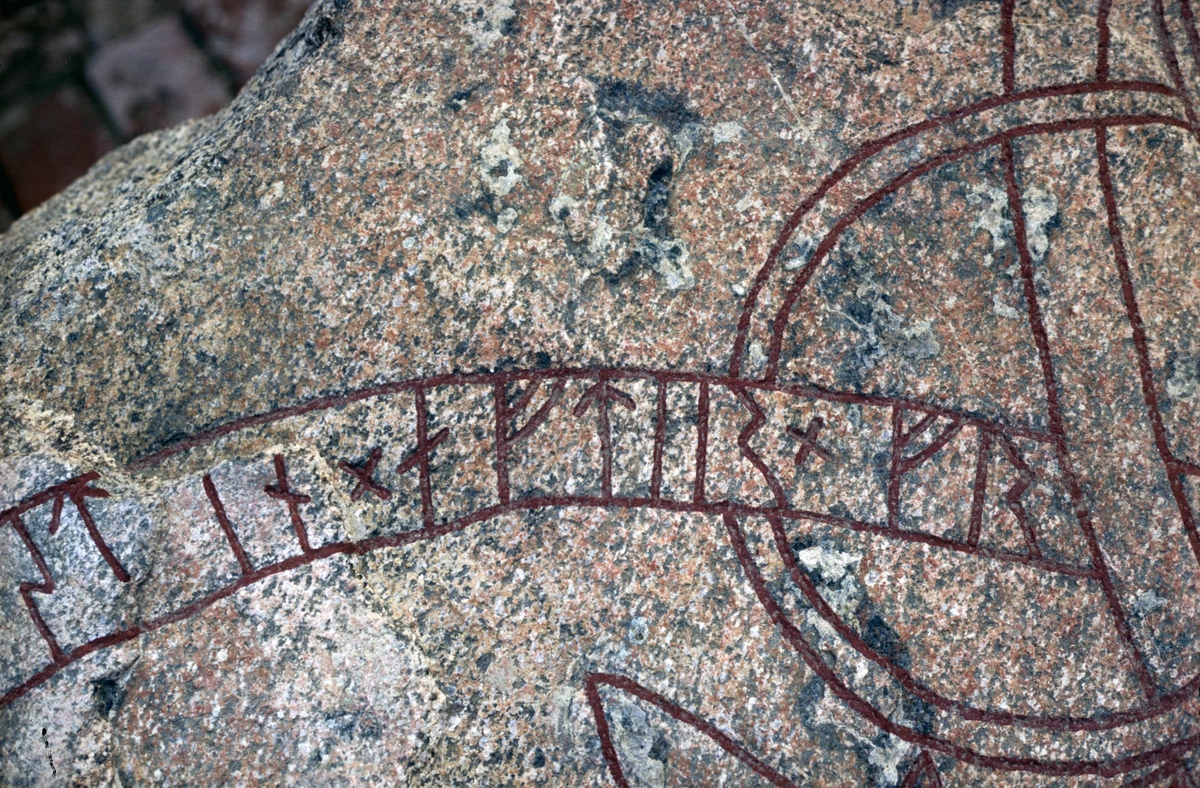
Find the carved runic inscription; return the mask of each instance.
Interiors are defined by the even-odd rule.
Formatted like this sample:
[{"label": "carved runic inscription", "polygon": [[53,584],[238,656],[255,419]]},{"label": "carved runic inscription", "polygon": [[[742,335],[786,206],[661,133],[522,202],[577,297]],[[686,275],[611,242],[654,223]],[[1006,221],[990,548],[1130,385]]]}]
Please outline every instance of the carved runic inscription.
[{"label": "carved runic inscription", "polygon": [[339,468],[356,479],[357,483],[351,493],[351,500],[358,500],[368,491],[377,498],[386,501],[392,497],[392,492],[373,480],[374,473],[382,458],[383,451],[381,447],[375,447],[371,451],[366,462],[361,466],[353,465],[345,461],[339,462]]},{"label": "carved runic inscription", "polygon": [[[368,516],[412,506],[364,539],[315,539],[324,506],[320,474],[303,475],[299,457],[271,456],[272,482],[254,487],[278,517],[282,503],[299,552],[254,566],[209,472],[200,478],[213,518],[241,569],[239,576],[160,615],[64,651],[42,617],[33,594],[54,594],[55,580],[21,516],[36,507],[51,505],[49,534],[57,533],[68,500],[117,580],[128,582],[128,574],[102,537],[86,501],[107,495],[91,473],[57,484],[0,514],[23,542],[41,578],[17,588],[53,659],[0,697],[4,708],[85,655],[188,618],[256,582],[337,555],[359,555],[437,539],[492,519],[551,509],[635,510],[715,524],[750,604],[769,621],[770,639],[805,665],[831,699],[887,739],[905,742],[907,762],[895,762],[893,785],[933,788],[963,762],[977,771],[1127,780],[1126,785],[1195,786],[1187,767],[1200,748],[1193,710],[1200,680],[1147,655],[1146,610],[1130,606],[1130,587],[1112,567],[1070,436],[1072,417],[1047,292],[1046,261],[1034,257],[1022,186],[1022,145],[1086,143],[1080,160],[1094,167],[1094,196],[1111,255],[1109,267],[1141,403],[1162,483],[1142,485],[1166,502],[1164,527],[1200,560],[1200,537],[1190,500],[1200,465],[1180,455],[1160,408],[1151,332],[1139,309],[1135,260],[1125,247],[1120,198],[1108,145],[1143,127],[1200,142],[1195,103],[1172,40],[1184,41],[1200,74],[1200,42],[1190,1],[1150,4],[1168,83],[1111,78],[1107,0],[1096,4],[1094,77],[1017,90],[1015,2],[999,3],[1001,83],[990,96],[867,141],[795,206],[745,294],[725,372],[590,365],[454,374],[397,380],[230,421],[131,463],[133,474],[235,433],[369,400],[411,396],[415,434],[386,446],[375,436],[349,436],[365,455],[328,457],[339,491]],[[819,388],[788,366],[806,351],[787,346],[808,303],[834,298],[814,284],[847,230],[904,202],[905,188],[944,168],[986,153],[1011,226],[1014,280],[1024,312],[1009,316],[1029,353],[1034,405],[986,418],[962,392],[855,382],[848,391]],[[868,605],[808,565],[796,531],[868,546],[874,562],[916,576],[927,569],[936,590],[957,584],[971,604],[911,604],[895,595],[885,601],[906,615],[909,632],[943,625],[937,611],[1030,599],[1021,613],[1043,614],[1041,600],[1066,587],[1086,602],[1066,616],[1098,622],[1129,695],[1081,712],[1037,676],[1025,697],[993,703],[975,680],[956,686],[937,648],[902,653],[861,618]],[[618,787],[631,784],[606,705],[628,696],[702,735],[772,785],[792,787],[798,782],[728,731],[631,676],[595,671],[580,676],[609,776]],[[546,473],[546,488],[509,482],[528,466],[569,456],[583,480]],[[614,464],[639,451],[649,488],[614,490]],[[821,227],[807,258],[792,266],[782,256],[800,227]],[[537,432],[560,416],[581,445]],[[388,468],[418,484],[410,502],[388,481]],[[448,420],[441,394],[474,401]],[[478,486],[448,505],[447,486],[466,484]],[[564,402],[567,386],[584,390],[577,402]],[[848,199],[836,218],[817,212]],[[876,584],[882,597],[895,592],[889,581]],[[991,583],[986,595],[966,587]],[[934,575],[950,565],[958,575]]]},{"label": "carved runic inscription", "polygon": [[87,498],[106,498],[110,494],[105,490],[91,485],[100,475],[95,472],[89,472],[42,491],[23,502],[0,513],[0,526],[10,525],[20,538],[42,579],[41,583],[21,582],[18,589],[36,628],[49,647],[53,661],[63,661],[64,653],[55,635],[45,621],[33,597],[34,592],[47,595],[53,594],[58,587],[40,548],[30,534],[22,518],[23,514],[50,503],[52,507],[48,531],[51,536],[56,535],[61,525],[65,502],[69,500],[75,508],[93,543],[117,579],[124,584],[130,582],[130,576],[104,539],[86,503]]}]

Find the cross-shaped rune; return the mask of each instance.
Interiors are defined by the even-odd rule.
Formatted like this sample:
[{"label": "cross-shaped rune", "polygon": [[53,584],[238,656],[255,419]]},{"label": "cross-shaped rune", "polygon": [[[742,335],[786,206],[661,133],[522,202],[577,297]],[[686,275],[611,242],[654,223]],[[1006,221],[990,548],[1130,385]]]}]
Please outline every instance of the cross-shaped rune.
[{"label": "cross-shaped rune", "polygon": [[299,511],[299,504],[309,504],[312,500],[310,496],[294,492],[289,489],[283,455],[275,454],[274,459],[274,466],[278,483],[265,485],[264,491],[269,497],[286,502],[292,524],[303,552],[310,552],[312,548],[309,542],[306,528]]},{"label": "cross-shaped rune", "polygon": [[820,431],[825,425],[823,420],[820,416],[812,418],[806,429],[802,431],[798,427],[789,425],[786,430],[788,434],[799,442],[800,446],[795,456],[795,465],[798,471],[805,464],[811,454],[814,454],[826,462],[832,462],[832,454],[821,444],[816,440]]},{"label": "cross-shaped rune", "polygon": [[391,491],[374,481],[372,477],[376,468],[382,457],[382,447],[376,447],[371,452],[364,466],[356,466],[344,461],[339,462],[339,469],[356,478],[358,482],[350,495],[351,499],[357,501],[366,492],[370,492],[382,500],[388,500],[391,496]]}]

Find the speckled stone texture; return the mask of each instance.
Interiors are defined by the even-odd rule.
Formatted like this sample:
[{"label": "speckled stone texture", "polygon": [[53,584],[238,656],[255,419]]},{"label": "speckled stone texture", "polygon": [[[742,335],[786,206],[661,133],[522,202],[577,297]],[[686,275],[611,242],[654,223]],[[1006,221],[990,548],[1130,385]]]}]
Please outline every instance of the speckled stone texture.
[{"label": "speckled stone texture", "polygon": [[1128,1],[543,3],[521,0],[412,3],[333,0],[317,5],[226,111],[125,145],[0,238],[0,779],[4,785],[815,786],[1196,786],[1200,760],[1200,270],[1200,37],[1191,0]]}]

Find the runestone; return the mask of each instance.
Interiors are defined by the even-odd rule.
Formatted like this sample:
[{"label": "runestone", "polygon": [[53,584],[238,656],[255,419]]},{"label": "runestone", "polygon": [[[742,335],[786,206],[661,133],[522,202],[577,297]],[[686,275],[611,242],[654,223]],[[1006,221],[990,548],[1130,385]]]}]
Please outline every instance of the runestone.
[{"label": "runestone", "polygon": [[11,786],[379,785],[440,786],[1196,787],[1200,774],[1200,33],[1193,0],[679,0],[444,0],[321,0],[226,111],[130,142],[0,238],[0,784]]}]

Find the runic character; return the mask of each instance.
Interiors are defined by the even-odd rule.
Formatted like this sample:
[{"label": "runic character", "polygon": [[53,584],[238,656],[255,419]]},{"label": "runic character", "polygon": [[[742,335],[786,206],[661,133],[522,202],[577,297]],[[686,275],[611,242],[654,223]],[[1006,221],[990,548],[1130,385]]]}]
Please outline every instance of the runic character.
[{"label": "runic character", "polygon": [[243,575],[249,574],[253,571],[253,567],[227,514],[212,479],[210,474],[205,474],[202,479],[202,484],[207,497],[214,511],[215,516],[238,562]]},{"label": "runic character", "polygon": [[605,498],[612,498],[612,464],[613,460],[611,427],[608,402],[618,402],[628,410],[635,411],[635,404],[631,396],[611,385],[607,377],[602,376],[599,381],[590,387],[582,396],[573,409],[573,414],[578,418],[584,415],[593,402],[595,402],[601,443],[602,465],[602,491]]},{"label": "runic character", "polygon": [[812,419],[804,431],[795,426],[787,426],[787,434],[796,439],[801,444],[794,457],[795,466],[798,471],[806,462],[810,455],[814,454],[826,462],[832,462],[832,455],[827,448],[817,441],[817,437],[825,425],[823,419],[818,416]]},{"label": "runic character", "polygon": [[937,413],[928,413],[909,430],[904,429],[904,408],[895,406],[892,415],[892,448],[887,501],[888,527],[898,528],[900,517],[900,488],[903,475],[919,467],[943,449],[961,430],[964,425],[962,418],[952,418],[950,424],[922,450],[911,456],[906,456],[904,450],[918,437],[928,430],[938,418]]},{"label": "runic character", "polygon": [[447,438],[449,433],[448,428],[442,428],[431,437],[423,447],[419,445],[412,450],[397,467],[397,473],[402,475],[415,467],[429,456],[435,448]]},{"label": "runic character", "polygon": [[494,387],[494,404],[496,424],[497,481],[499,501],[506,505],[510,499],[510,493],[507,464],[508,448],[529,437],[548,417],[550,412],[557,404],[565,387],[565,378],[556,380],[546,400],[521,428],[516,426],[515,418],[526,409],[540,387],[541,380],[532,381],[526,390],[511,407],[507,404],[506,383],[496,383]]},{"label": "runic character", "polygon": [[57,662],[63,658],[64,654],[53,633],[45,621],[32,597],[32,593],[36,592],[49,595],[55,592],[56,584],[43,555],[31,537],[18,512],[13,509],[0,516],[0,525],[7,521],[12,526],[24,544],[39,573],[43,579],[42,583],[22,582],[18,585],[19,593],[37,630],[47,644],[53,660]]},{"label": "runic character", "polygon": [[291,491],[289,488],[283,456],[277,453],[274,457],[274,467],[277,479],[277,484],[264,486],[264,492],[271,497],[285,502],[289,512],[292,524],[302,551],[306,553],[312,551],[308,538],[306,527],[299,512],[299,505],[311,503],[311,497]]},{"label": "runic character", "polygon": [[50,489],[55,490],[49,533],[55,536],[61,524],[61,515],[65,499],[69,499],[75,506],[87,530],[90,537],[117,579],[121,582],[130,582],[130,577],[102,536],[86,504],[86,498],[109,498],[108,490],[87,486],[100,475],[95,472],[90,472]]},{"label": "runic character", "polygon": [[376,447],[371,452],[365,464],[361,467],[353,465],[345,461],[340,461],[338,468],[357,479],[357,483],[350,495],[351,500],[359,500],[365,492],[369,492],[382,500],[387,500],[391,498],[392,492],[374,481],[372,477],[376,468],[382,457],[382,447]]},{"label": "runic character", "polygon": [[21,503],[0,513],[0,526],[9,523],[24,544],[42,579],[41,583],[23,582],[18,585],[18,590],[38,631],[46,642],[56,663],[65,656],[51,630],[43,618],[32,596],[34,592],[50,595],[56,591],[56,583],[41,551],[28,532],[21,515],[48,502],[52,503],[51,518],[48,530],[51,535],[56,535],[61,526],[64,501],[69,499],[78,511],[91,539],[119,582],[129,582],[130,577],[102,536],[86,504],[86,497],[101,498],[110,496],[107,490],[88,486],[100,476],[97,472],[90,472],[43,490]]},{"label": "runic character", "polygon": [[1002,435],[999,442],[1007,459],[1018,473],[1018,480],[1004,493],[1004,500],[1020,524],[1030,557],[1036,558],[1041,556],[1035,529],[1021,500],[1022,496],[1037,476],[1026,462],[1011,439]]}]

